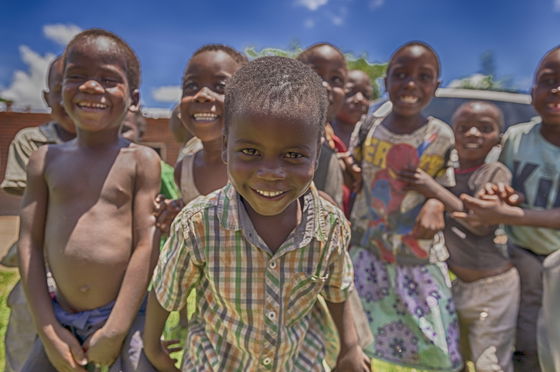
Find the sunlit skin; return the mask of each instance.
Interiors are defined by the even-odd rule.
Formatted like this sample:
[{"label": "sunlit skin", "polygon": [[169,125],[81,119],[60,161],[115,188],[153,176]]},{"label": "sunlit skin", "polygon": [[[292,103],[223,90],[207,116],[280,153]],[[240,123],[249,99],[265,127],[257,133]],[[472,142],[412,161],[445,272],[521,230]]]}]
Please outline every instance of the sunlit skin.
[{"label": "sunlit skin", "polygon": [[439,66],[436,58],[431,51],[420,45],[411,45],[402,49],[394,55],[385,79],[386,88],[393,107],[392,112],[383,120],[383,125],[393,132],[399,134],[406,134],[411,133],[426,123],[426,119],[421,113],[422,109],[429,104],[439,84]]},{"label": "sunlit skin", "polygon": [[[230,180],[242,197],[250,217],[258,233],[272,250],[276,250],[299,221],[297,217],[301,215],[298,199],[308,188],[313,178],[317,160],[319,145],[319,128],[309,123],[303,116],[298,119],[245,114],[233,119],[226,135],[225,157]],[[269,226],[276,226],[271,230]]]},{"label": "sunlit skin", "polygon": [[[191,58],[185,72],[183,84],[183,95],[179,106],[181,123],[188,133],[200,139],[203,146],[202,150],[196,153],[193,164],[194,183],[199,193],[205,195],[224,186],[227,182],[227,174],[226,167],[222,159],[224,112],[224,90],[226,82],[241,66],[229,55],[223,51],[204,51]],[[158,217],[158,226],[163,232],[167,232],[173,219],[184,205],[183,200],[164,200],[159,197],[158,202],[161,211]],[[181,184],[183,165],[182,159],[175,166],[174,177],[177,185]]]},{"label": "sunlit skin", "polygon": [[344,89],[347,77],[347,71],[346,62],[343,56],[335,49],[328,45],[323,45],[314,48],[307,54],[305,60],[301,61],[307,64],[323,79],[324,85],[328,89],[329,107],[327,115],[328,122],[332,122],[344,103],[344,99],[345,93]]},{"label": "sunlit skin", "polygon": [[345,89],[345,98],[343,106],[337,114],[336,119],[332,124],[335,134],[344,142],[347,147],[349,146],[350,138],[355,125],[368,111],[371,98],[372,100],[373,90],[369,76],[364,72],[360,70],[349,70]]},{"label": "sunlit skin", "polygon": [[63,77],[63,58],[57,58],[52,64],[49,71],[48,90],[43,91],[43,98],[47,105],[51,110],[51,116],[56,125],[57,133],[64,142],[74,138],[76,134],[74,123],[67,114],[63,106],[61,93]]},{"label": "sunlit skin", "polygon": [[[67,51],[62,92],[64,107],[76,126],[77,138],[61,145],[44,146],[31,156],[28,172],[29,185],[23,200],[21,217],[22,227],[20,242],[20,270],[38,331],[50,361],[59,371],[66,369],[84,363],[86,358],[93,363],[108,365],[115,359],[145,294],[149,276],[155,220],[152,214],[153,201],[159,189],[159,158],[153,150],[132,144],[119,136],[120,125],[128,110],[135,108],[139,100],[138,92],[129,87],[126,71],[125,55],[110,38],[92,37],[74,45]],[[56,301],[68,312],[95,309],[116,300],[111,314],[105,324],[80,346],[75,338],[55,320],[45,280],[43,254],[47,260],[57,285]]]},{"label": "sunlit skin", "polygon": [[534,83],[531,92],[533,106],[542,118],[541,133],[547,141],[557,146],[560,146],[560,48],[552,51],[543,58],[535,74]]},{"label": "sunlit skin", "polygon": [[482,165],[485,161],[487,155],[493,147],[499,144],[500,138],[500,123],[503,119],[499,110],[496,106],[482,102],[471,102],[461,106],[456,112],[453,117],[453,128],[455,139],[455,148],[458,153],[459,158],[460,168],[466,169]]}]

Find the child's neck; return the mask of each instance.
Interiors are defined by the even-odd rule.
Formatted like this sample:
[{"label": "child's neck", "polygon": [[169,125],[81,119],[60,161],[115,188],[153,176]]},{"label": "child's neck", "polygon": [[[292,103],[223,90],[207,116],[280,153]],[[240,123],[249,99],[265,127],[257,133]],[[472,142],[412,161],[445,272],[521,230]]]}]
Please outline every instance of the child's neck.
[{"label": "child's neck", "polygon": [[66,130],[60,125],[57,123],[56,122],[54,126],[58,136],[63,142],[66,142],[76,137],[76,133],[72,133]]},{"label": "child's neck", "polygon": [[111,128],[99,131],[91,131],[77,130],[77,137],[76,137],[78,146],[87,148],[96,149],[101,149],[106,148],[113,147],[118,144],[122,140],[119,136],[119,127],[115,128]]},{"label": "child's neck", "polygon": [[332,124],[335,133],[348,147],[350,140],[351,136],[355,126],[355,124],[352,124],[344,122],[339,120],[335,120]]},{"label": "child's neck", "polygon": [[549,142],[554,145],[560,147],[560,125],[556,124],[547,124],[543,122],[541,126],[540,131],[541,135]]},{"label": "child's neck", "polygon": [[221,135],[219,138],[209,141],[202,141],[203,150],[201,154],[204,162],[207,164],[223,164],[222,156],[223,146],[223,141]]},{"label": "child's neck", "polygon": [[427,120],[422,114],[418,113],[417,115],[407,116],[398,114],[393,111],[383,120],[383,126],[388,129],[392,132],[396,134],[408,134],[412,133],[421,127],[426,124]]},{"label": "child's neck", "polygon": [[283,212],[278,215],[270,216],[264,216],[257,213],[252,209],[248,203],[244,203],[250,219],[257,233],[262,239],[270,250],[275,253],[286,240],[291,232],[292,232],[301,221],[302,217],[302,210],[300,200],[296,198]]},{"label": "child's neck", "polygon": [[485,163],[485,158],[484,158],[473,160],[459,159],[459,170],[464,173],[475,170],[481,166]]}]

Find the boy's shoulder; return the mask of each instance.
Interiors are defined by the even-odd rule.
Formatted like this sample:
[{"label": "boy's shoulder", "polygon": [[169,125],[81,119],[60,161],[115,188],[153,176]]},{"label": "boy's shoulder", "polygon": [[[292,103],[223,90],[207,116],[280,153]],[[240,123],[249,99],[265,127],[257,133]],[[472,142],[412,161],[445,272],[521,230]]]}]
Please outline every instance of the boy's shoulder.
[{"label": "boy's shoulder", "polygon": [[58,138],[54,124],[54,122],[49,122],[39,126],[27,127],[22,129],[17,132],[12,141],[12,144],[17,145],[23,146],[35,144],[37,147],[44,144],[55,143],[61,142]]},{"label": "boy's shoulder", "polygon": [[[191,201],[180,211],[175,220],[183,226],[191,224],[195,221],[200,221],[208,219],[210,217],[215,217],[219,214],[227,216],[233,213],[237,214],[237,204],[235,201],[232,203],[235,192],[231,184],[228,183],[227,185],[206,195],[201,195]],[[235,207],[231,208],[233,204]]]},{"label": "boy's shoulder", "polygon": [[507,130],[504,135],[504,140],[510,140],[517,137],[526,135],[531,134],[535,131],[537,131],[541,123],[541,119],[537,117],[532,120],[528,122],[521,123],[510,126]]}]

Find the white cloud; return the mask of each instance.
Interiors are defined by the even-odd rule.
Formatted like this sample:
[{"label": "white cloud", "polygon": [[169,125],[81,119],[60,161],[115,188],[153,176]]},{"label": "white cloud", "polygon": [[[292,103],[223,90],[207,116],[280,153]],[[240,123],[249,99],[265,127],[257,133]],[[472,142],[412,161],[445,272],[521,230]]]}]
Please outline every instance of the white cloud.
[{"label": "white cloud", "polygon": [[304,21],[304,27],[308,29],[310,29],[314,28],[315,24],[315,21],[313,19],[309,18]]},{"label": "white cloud", "polygon": [[556,12],[560,12],[560,0],[553,0],[554,6],[554,11]]},{"label": "white cloud", "polygon": [[314,11],[321,7],[327,4],[328,0],[296,0],[296,5],[304,6],[305,7],[312,11]]},{"label": "white cloud", "polygon": [[14,105],[18,107],[30,107],[34,109],[44,109],[47,105],[43,102],[42,95],[42,90],[46,89],[46,78],[49,66],[56,55],[49,53],[43,56],[35,52],[25,45],[21,45],[19,49],[22,60],[28,67],[28,71],[24,71],[18,70],[13,73],[13,79],[10,85],[4,90],[0,90],[0,96],[14,101]]},{"label": "white cloud", "polygon": [[181,97],[182,92],[180,86],[164,86],[157,88],[152,89],[152,98],[157,101],[162,102],[171,102],[171,103],[179,101]]},{"label": "white cloud", "polygon": [[376,9],[384,5],[385,0],[370,0],[369,5],[371,9]]},{"label": "white cloud", "polygon": [[48,25],[43,25],[43,33],[45,37],[63,46],[64,46],[77,34],[83,30],[79,27],[72,24],[52,24]]},{"label": "white cloud", "polygon": [[338,26],[340,26],[344,24],[347,17],[347,15],[348,11],[346,7],[341,7],[337,13],[335,14],[331,12],[328,13],[328,16],[333,24],[333,25]]}]

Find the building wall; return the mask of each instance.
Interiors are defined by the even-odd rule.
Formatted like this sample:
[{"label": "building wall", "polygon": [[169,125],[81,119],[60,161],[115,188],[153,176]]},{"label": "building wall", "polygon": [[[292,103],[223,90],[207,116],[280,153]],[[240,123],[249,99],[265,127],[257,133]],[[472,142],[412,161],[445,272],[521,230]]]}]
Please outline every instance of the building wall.
[{"label": "building wall", "polygon": [[[37,126],[50,120],[50,116],[45,113],[0,112],[0,180],[4,177],[9,145],[12,140],[18,131],[26,127]],[[143,140],[143,143],[152,147],[159,152],[163,160],[172,165],[174,164],[181,146],[175,141],[168,127],[168,118],[147,118],[148,125],[146,133]],[[14,215],[18,214],[18,210],[20,198],[11,196],[0,190],[0,215]]]}]

